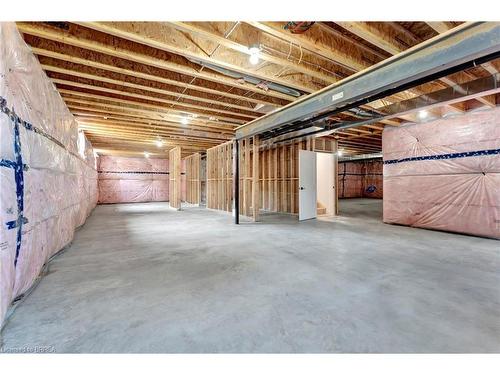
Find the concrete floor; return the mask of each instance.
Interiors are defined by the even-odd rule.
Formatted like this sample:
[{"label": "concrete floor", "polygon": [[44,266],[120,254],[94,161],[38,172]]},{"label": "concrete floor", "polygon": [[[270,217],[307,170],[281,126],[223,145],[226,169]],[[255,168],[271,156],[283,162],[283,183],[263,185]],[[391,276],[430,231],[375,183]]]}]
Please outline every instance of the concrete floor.
[{"label": "concrete floor", "polygon": [[51,263],[50,272],[14,313],[3,332],[4,349],[28,346],[50,346],[57,352],[500,352],[500,250],[499,241],[383,224],[380,220],[381,200],[352,199],[341,201],[342,217],[298,223],[294,217],[265,214],[262,223],[245,223],[239,226],[232,225],[230,215],[198,208],[177,212],[167,209],[168,205],[159,203],[98,206],[83,228],[77,232],[73,245]]}]

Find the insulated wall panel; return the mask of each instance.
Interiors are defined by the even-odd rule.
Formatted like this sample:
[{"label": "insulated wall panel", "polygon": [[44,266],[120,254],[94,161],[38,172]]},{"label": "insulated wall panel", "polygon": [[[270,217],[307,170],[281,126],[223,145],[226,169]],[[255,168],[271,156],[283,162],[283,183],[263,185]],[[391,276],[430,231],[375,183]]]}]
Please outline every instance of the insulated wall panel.
[{"label": "insulated wall panel", "polygon": [[359,198],[363,197],[368,198],[382,198],[383,194],[383,164],[381,160],[364,160],[362,161],[352,161],[340,162],[338,170],[339,192],[339,198]]},{"label": "insulated wall panel", "polygon": [[49,258],[71,242],[76,228],[84,223],[97,201],[97,175],[92,147],[83,134],[78,132],[78,126],[56,89],[43,71],[38,61],[24,42],[14,23],[0,23],[0,100],[2,108],[0,112],[0,190],[0,323],[4,320],[11,302],[31,287]]},{"label": "insulated wall panel", "polygon": [[500,238],[500,107],[466,114],[446,119],[441,119],[426,123],[385,129],[383,135],[384,173],[384,222],[457,232],[496,238]]},{"label": "insulated wall panel", "polygon": [[169,180],[168,163],[167,159],[121,157],[115,156],[99,156],[99,166],[98,170],[99,180],[99,203],[126,203],[139,202],[168,201],[169,187],[168,178]]}]

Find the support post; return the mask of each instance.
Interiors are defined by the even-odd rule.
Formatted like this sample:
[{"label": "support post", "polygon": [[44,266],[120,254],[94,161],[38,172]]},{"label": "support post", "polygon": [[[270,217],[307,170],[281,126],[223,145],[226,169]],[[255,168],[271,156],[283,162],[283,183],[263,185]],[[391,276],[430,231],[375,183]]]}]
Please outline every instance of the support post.
[{"label": "support post", "polygon": [[240,205],[239,188],[239,141],[235,140],[233,144],[233,167],[232,165],[233,173],[233,208],[235,224],[239,224],[239,209]]},{"label": "support post", "polygon": [[339,172],[338,163],[338,142],[336,139],[332,144],[332,150],[334,153],[334,179],[335,187],[334,185],[335,197],[335,210],[334,215],[339,215],[339,185],[338,170]]},{"label": "support post", "polygon": [[252,215],[254,221],[258,221],[259,217],[259,205],[260,191],[259,180],[260,176],[259,153],[259,136],[257,135],[253,137],[253,157],[252,162],[253,160],[252,171]]},{"label": "support post", "polygon": [[169,201],[170,207],[180,210],[181,208],[181,149],[179,146],[172,148],[169,152]]}]

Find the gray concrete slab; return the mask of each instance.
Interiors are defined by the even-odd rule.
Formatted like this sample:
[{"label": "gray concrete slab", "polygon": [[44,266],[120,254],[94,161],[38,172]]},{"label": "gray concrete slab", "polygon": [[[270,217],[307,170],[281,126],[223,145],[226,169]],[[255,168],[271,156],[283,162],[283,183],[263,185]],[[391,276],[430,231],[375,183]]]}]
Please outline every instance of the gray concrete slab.
[{"label": "gray concrete slab", "polygon": [[500,352],[500,250],[498,241],[426,230],[387,225],[380,222],[381,201],[361,199],[341,200],[342,217],[298,222],[292,216],[264,215],[262,223],[246,223],[235,227],[230,215],[200,208],[189,208],[182,212],[170,211],[164,203],[132,204],[98,206],[83,228],[78,231],[71,247],[51,263],[49,273],[14,313],[3,332],[4,350],[28,346],[53,346],[56,352]]}]

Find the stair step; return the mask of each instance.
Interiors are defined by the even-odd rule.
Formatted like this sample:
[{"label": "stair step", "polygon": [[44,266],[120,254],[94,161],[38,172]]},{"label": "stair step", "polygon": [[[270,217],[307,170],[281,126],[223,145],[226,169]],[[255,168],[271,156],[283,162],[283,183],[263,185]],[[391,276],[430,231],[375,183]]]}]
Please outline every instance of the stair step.
[{"label": "stair step", "polygon": [[317,209],[317,213],[318,215],[322,215],[326,214],[326,208],[324,207],[318,207]]}]

